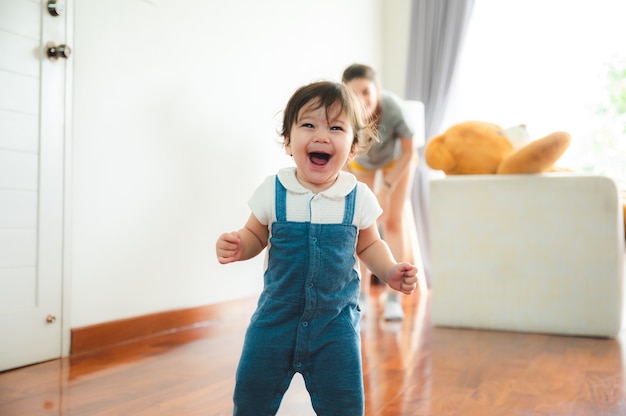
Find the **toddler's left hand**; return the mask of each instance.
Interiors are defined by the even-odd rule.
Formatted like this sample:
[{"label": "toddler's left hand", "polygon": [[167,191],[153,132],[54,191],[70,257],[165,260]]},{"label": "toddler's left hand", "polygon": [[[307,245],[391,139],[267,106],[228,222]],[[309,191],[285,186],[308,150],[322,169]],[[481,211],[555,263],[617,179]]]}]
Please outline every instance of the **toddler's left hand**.
[{"label": "toddler's left hand", "polygon": [[388,272],[387,284],[393,289],[408,295],[414,292],[417,286],[417,267],[408,263],[396,263]]}]

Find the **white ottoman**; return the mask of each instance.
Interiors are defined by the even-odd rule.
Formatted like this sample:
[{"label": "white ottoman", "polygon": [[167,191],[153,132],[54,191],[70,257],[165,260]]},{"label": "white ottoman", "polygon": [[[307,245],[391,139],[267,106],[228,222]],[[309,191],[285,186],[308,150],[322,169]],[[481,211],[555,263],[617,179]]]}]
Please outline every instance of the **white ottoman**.
[{"label": "white ottoman", "polygon": [[474,175],[452,176],[432,181],[430,191],[431,250],[432,256],[432,318],[433,325],[588,336],[616,337],[622,325],[624,266],[624,234],[621,203],[616,184],[610,178],[573,174],[539,174],[535,175]]}]

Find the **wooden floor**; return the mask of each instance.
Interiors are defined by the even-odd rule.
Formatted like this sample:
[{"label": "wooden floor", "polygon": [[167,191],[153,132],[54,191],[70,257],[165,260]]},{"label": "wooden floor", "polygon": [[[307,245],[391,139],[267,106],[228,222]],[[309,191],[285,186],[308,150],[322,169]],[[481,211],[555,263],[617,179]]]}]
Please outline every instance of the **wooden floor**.
[{"label": "wooden floor", "polygon": [[[375,288],[368,313],[362,322],[362,335],[366,397],[366,414],[371,416],[436,415],[486,416],[491,415],[626,415],[626,384],[623,357],[624,336],[614,340],[439,328],[433,328],[430,323],[428,295],[404,297],[407,319],[400,323],[388,323],[381,320],[380,288]],[[235,371],[248,318],[254,307],[254,299],[244,300],[246,314],[215,322],[207,322],[196,327],[106,349],[87,355],[50,361],[0,374],[0,416],[66,415],[79,416],[94,415],[232,415],[232,395]],[[285,397],[279,415],[314,415],[301,378],[297,376]]]}]

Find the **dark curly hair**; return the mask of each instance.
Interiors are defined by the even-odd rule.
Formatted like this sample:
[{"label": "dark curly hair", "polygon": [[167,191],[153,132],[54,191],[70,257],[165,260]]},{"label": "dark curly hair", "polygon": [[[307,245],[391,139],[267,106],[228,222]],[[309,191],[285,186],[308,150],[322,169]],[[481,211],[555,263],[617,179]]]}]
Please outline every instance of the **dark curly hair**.
[{"label": "dark curly hair", "polygon": [[377,133],[374,124],[367,118],[361,99],[353,92],[343,84],[327,81],[320,81],[303,86],[296,90],[288,102],[284,111],[283,126],[280,133],[284,139],[284,145],[289,144],[291,129],[298,120],[300,110],[307,104],[316,101],[315,109],[324,108],[328,117],[330,111],[337,106],[349,117],[354,133],[352,148],[359,153],[365,153],[377,139]]}]

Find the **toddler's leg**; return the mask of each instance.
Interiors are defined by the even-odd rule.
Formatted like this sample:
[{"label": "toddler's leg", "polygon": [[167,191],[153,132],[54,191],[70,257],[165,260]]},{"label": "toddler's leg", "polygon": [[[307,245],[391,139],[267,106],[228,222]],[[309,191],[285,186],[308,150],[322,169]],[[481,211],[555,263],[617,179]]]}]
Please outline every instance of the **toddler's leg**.
[{"label": "toddler's leg", "polygon": [[233,398],[234,402],[234,416],[251,416],[271,414],[276,414],[285,392],[288,388],[294,373],[289,367],[289,360],[284,354],[280,357],[275,356],[266,345],[252,345],[247,341],[236,373],[236,384]]},{"label": "toddler's leg", "polygon": [[253,316],[245,337],[241,358],[237,369],[235,390],[233,399],[235,406],[234,416],[275,414],[278,410],[281,400],[290,383],[294,373],[292,368],[293,346],[295,342],[295,323],[285,323],[281,325],[268,325],[281,309],[282,304],[268,300],[263,305],[263,313],[256,312]]},{"label": "toddler's leg", "polygon": [[340,317],[328,327],[318,341],[317,348],[313,348],[313,353],[307,367],[303,371],[303,375],[312,403],[317,415],[324,416],[360,416],[364,414],[364,393],[359,333],[355,329],[359,318],[356,314],[351,325],[346,316]]}]

